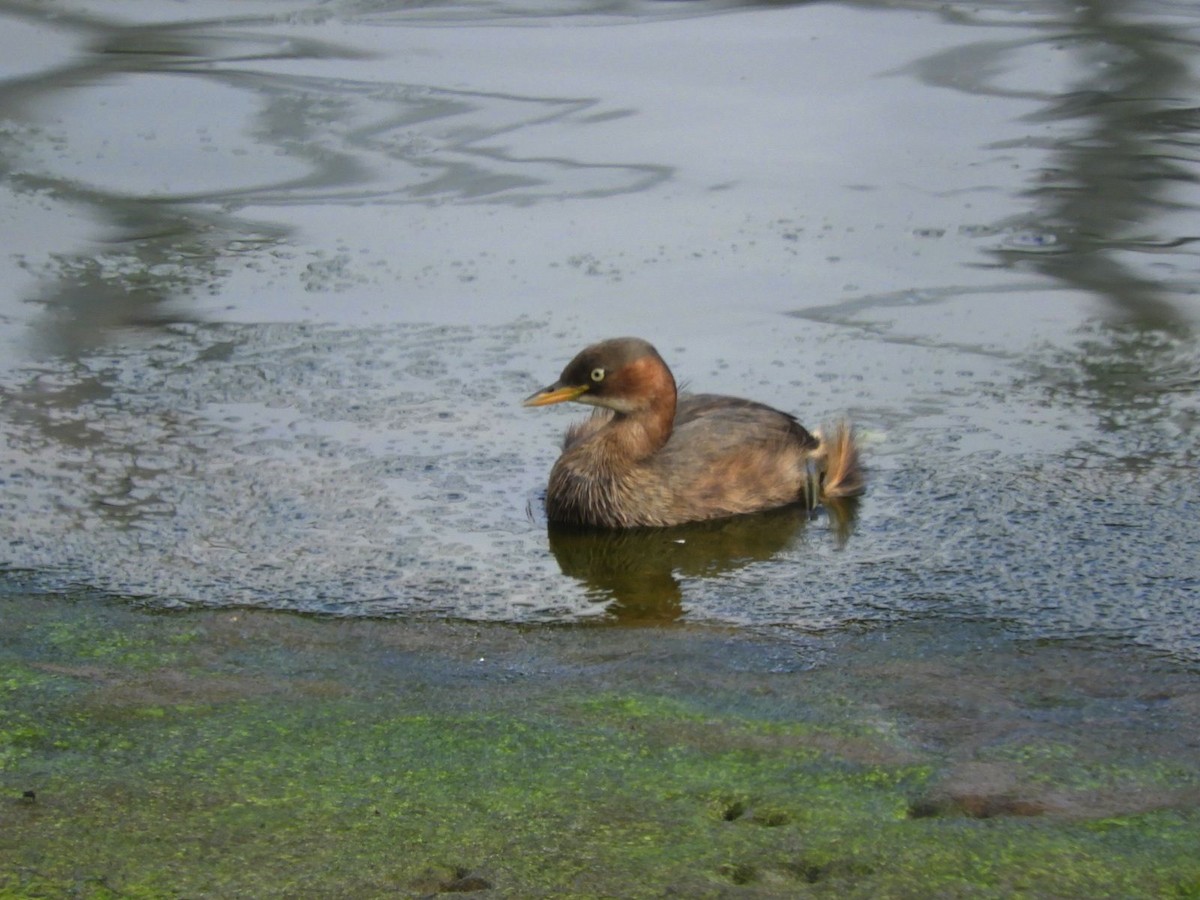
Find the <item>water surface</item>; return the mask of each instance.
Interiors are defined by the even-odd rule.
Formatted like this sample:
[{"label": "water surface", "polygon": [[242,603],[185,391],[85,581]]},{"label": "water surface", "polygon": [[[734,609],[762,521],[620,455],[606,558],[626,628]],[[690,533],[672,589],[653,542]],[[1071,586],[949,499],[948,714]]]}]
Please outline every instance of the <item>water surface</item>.
[{"label": "water surface", "polygon": [[[1197,455],[1197,26],[1192,6],[1172,3],[590,4],[203,3],[177,7],[85,1],[0,5],[0,268],[7,290],[0,294],[0,565],[7,590],[97,588],[155,606],[236,605],[369,616],[430,615],[503,621],[676,620],[817,629],[935,614],[998,620],[1021,636],[1111,636],[1196,659],[1200,654]],[[547,532],[539,497],[569,411],[518,408],[584,344],[616,333],[646,336],[695,388],[751,396],[796,412],[808,425],[849,414],[866,442],[872,484],[849,532],[827,515],[785,514],[683,531],[594,540]]]}]

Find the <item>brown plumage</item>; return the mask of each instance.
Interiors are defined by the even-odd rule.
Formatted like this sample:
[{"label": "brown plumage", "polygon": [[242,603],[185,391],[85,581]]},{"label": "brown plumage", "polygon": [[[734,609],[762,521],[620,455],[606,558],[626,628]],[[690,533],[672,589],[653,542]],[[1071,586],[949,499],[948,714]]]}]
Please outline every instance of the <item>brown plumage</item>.
[{"label": "brown plumage", "polygon": [[599,407],[590,418],[569,428],[562,453],[552,469],[545,503],[550,521],[616,528],[671,525],[748,513],[798,503],[814,506],[820,500],[855,496],[865,488],[857,449],[850,427],[840,422],[827,437],[806,431],[793,416],[756,402],[712,394],[678,396],[673,374],[652,345],[639,338],[617,338],[584,348],[563,370],[560,380],[526,399],[525,406],[540,406],[572,400]]}]

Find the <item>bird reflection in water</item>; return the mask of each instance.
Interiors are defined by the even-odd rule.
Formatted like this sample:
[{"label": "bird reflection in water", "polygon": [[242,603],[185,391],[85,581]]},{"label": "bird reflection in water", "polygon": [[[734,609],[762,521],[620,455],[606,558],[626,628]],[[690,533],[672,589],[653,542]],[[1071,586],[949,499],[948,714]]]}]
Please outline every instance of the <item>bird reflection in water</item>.
[{"label": "bird reflection in water", "polygon": [[[682,580],[714,577],[772,558],[789,549],[801,537],[808,522],[818,515],[799,504],[758,513],[665,528],[609,529],[549,522],[548,529],[549,546],[562,572],[582,583],[597,602],[607,602],[610,620],[620,624],[669,624],[684,616]],[[824,508],[840,545],[845,543],[853,530],[858,500],[850,498],[826,502]]]}]

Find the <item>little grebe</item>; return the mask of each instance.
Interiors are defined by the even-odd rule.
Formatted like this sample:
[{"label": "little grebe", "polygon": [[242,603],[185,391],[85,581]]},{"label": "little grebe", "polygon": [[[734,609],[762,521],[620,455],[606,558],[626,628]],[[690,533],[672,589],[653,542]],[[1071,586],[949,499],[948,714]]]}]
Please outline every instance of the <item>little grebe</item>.
[{"label": "little grebe", "polygon": [[524,406],[540,406],[574,400],[602,408],[568,430],[562,453],[552,469],[545,503],[549,521],[615,528],[672,525],[759,511],[801,502],[814,507],[819,500],[855,496],[865,488],[855,442],[848,426],[839,423],[828,437],[810,434],[793,416],[756,402],[712,394],[678,396],[673,374],[652,345],[639,338],[617,338],[584,348],[564,369],[558,381],[524,400]]}]

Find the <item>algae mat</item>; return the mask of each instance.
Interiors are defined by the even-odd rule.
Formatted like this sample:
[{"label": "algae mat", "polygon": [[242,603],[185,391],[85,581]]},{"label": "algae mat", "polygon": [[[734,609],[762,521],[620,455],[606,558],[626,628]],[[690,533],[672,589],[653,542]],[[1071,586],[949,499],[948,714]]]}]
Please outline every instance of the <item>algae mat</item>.
[{"label": "algae mat", "polygon": [[1017,643],[990,626],[940,621],[826,636],[703,628],[517,627],[438,622],[336,620],[237,610],[155,614],[92,597],[0,599],[0,897],[414,897],[454,893],[501,897],[1199,897],[1200,888],[1200,675],[1167,659],[1116,646]]}]

